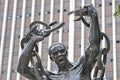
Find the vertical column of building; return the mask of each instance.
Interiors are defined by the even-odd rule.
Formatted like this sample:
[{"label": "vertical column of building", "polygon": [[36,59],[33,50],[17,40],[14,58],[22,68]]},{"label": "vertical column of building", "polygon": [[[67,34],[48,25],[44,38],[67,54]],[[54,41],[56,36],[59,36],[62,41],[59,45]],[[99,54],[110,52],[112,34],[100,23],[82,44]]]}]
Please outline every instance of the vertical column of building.
[{"label": "vertical column of building", "polygon": [[[45,0],[41,0],[41,12],[40,21],[44,21],[44,12]],[[42,42],[39,42],[39,54],[41,57],[42,53]],[[40,28],[43,28],[43,25],[40,25]]]},{"label": "vertical column of building", "polygon": [[[54,0],[51,0],[50,13],[50,22],[54,21],[53,20],[54,8]],[[48,59],[47,68],[49,70],[51,70],[51,61],[48,55]],[[52,32],[49,37],[49,41],[48,45],[49,47],[52,43]]]},{"label": "vertical column of building", "polygon": [[0,79],[2,76],[2,70],[3,56],[4,48],[5,44],[4,46],[5,40],[6,26],[7,16],[8,8],[8,4],[9,0],[5,0],[4,13],[3,19],[2,32],[1,39],[1,43],[0,47],[1,45],[0,50]]},{"label": "vertical column of building", "polygon": [[[113,36],[113,80],[117,80],[117,60],[116,53],[117,55],[116,50],[116,23],[115,16],[112,16],[112,30],[113,34],[112,32]],[[112,0],[112,14],[114,14],[115,10],[115,0]]]},{"label": "vertical column of building", "polygon": [[15,32],[15,26],[16,18],[17,4],[17,0],[14,0],[13,13],[12,23],[11,34],[10,44],[9,55],[8,63],[7,76],[7,80],[10,80],[11,78],[11,73],[12,65],[13,55],[14,51],[13,53],[14,46],[14,42]]},{"label": "vertical column of building", "polygon": [[[24,31],[25,23],[25,19],[26,7],[26,0],[23,0],[23,4],[22,13],[21,25],[20,38],[20,42],[24,36]],[[20,56],[22,52],[21,45],[19,45],[19,53],[18,58],[19,60],[19,56]],[[21,74],[17,73],[17,77],[16,80],[20,80],[20,75]]]},{"label": "vertical column of building", "polygon": [[[61,0],[60,3],[60,14],[59,19],[60,23],[63,22],[63,11],[64,7],[63,4],[64,0]],[[63,28],[60,28],[59,31],[59,42],[62,42],[62,32]]]},{"label": "vertical column of building", "polygon": [[[81,21],[81,56],[84,55],[85,50],[84,52],[85,44],[84,46],[85,42],[84,43],[85,39],[85,28],[83,23]],[[85,4],[85,0],[82,0],[82,8]]]},{"label": "vertical column of building", "polygon": [[[64,0],[60,0],[60,12],[59,21],[60,23],[63,22],[63,15],[64,17],[63,12],[63,8],[64,8],[63,4]],[[63,28],[60,28],[59,31],[59,42],[62,42],[62,34]]]},{"label": "vertical column of building", "polygon": [[35,14],[35,0],[32,0],[32,4],[31,15],[31,22],[35,21],[34,20]]},{"label": "vertical column of building", "polygon": [[[68,53],[68,58],[70,61],[71,62],[75,61],[74,60],[74,36],[75,28],[75,24],[73,20],[75,19],[74,13],[73,15],[72,13],[69,17],[69,41],[68,39],[69,43],[68,41],[69,46],[68,44],[68,49],[69,55]],[[70,4],[69,5],[70,11],[74,10],[75,8],[75,0],[70,0]]]},{"label": "vertical column of building", "polygon": [[[105,23],[106,25],[105,16],[105,0],[102,0],[102,32],[106,33],[105,32]],[[106,44],[105,46],[106,42],[105,44],[105,39],[103,37],[102,44],[102,48],[105,48]],[[105,71],[104,79],[106,79],[106,73]]]},{"label": "vertical column of building", "polygon": [[[102,0],[102,32],[105,32],[105,0]],[[102,43],[102,46],[104,49],[105,45],[105,39]]]},{"label": "vertical column of building", "polygon": [[95,8],[95,0],[92,0],[92,3]]}]

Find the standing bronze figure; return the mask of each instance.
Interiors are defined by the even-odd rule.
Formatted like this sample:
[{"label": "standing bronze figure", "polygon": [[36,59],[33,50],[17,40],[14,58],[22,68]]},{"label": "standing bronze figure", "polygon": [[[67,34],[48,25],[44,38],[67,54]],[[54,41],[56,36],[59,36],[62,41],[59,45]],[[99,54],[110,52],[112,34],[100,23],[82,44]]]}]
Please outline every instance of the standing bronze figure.
[{"label": "standing bronze figure", "polygon": [[[55,62],[58,68],[56,72],[51,72],[47,70],[46,71],[42,65],[42,62],[38,54],[38,50],[37,43],[43,40],[44,40],[44,38],[49,36],[51,32],[56,30],[63,26],[65,24],[63,23],[60,24],[54,28],[51,29],[50,25],[51,26],[57,23],[55,22],[51,23],[47,25],[46,23],[40,21],[32,23],[31,22],[30,29],[30,30],[26,36],[21,42],[21,43],[23,50],[23,51],[20,57],[17,70],[19,73],[29,79],[36,80],[91,80],[91,70],[92,72],[94,65],[95,67],[95,69],[93,77],[94,77],[94,80],[103,80],[103,76],[104,76],[106,60],[108,51],[110,50],[110,42],[108,36],[104,33],[101,32],[99,27],[98,14],[96,10],[93,6],[92,4],[86,4],[81,10],[81,8],[70,12],[69,15],[74,12],[75,16],[79,16],[79,18],[74,21],[77,21],[82,20],[85,25],[90,28],[89,37],[89,45],[86,49],[85,51],[85,55],[80,57],[77,64],[72,64],[67,58],[68,52],[64,44],[60,43],[54,43],[50,46],[48,54],[49,54],[51,60]],[[44,25],[46,28],[46,30],[38,30],[37,26],[35,25],[36,23]],[[107,47],[105,48],[101,48],[100,45],[103,38],[105,38],[107,45]],[[83,16],[87,16],[90,17],[90,23],[88,24],[84,18]],[[97,78],[98,70],[101,70],[101,74],[100,78]],[[32,68],[28,66],[29,62],[30,60],[32,64]],[[34,61],[33,57],[34,57],[38,60],[36,61]],[[103,55],[103,59],[102,57]],[[102,59],[104,60],[101,60]],[[98,65],[95,65],[96,64]]]}]

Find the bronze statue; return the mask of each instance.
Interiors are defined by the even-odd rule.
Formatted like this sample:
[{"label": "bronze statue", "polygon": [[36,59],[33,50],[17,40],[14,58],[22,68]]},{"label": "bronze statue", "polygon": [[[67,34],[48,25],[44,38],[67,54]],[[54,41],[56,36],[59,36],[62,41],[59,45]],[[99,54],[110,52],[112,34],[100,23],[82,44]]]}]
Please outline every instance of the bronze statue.
[{"label": "bronze statue", "polygon": [[[51,32],[56,30],[63,26],[65,24],[63,23],[60,24],[54,28],[51,28],[52,25],[56,24],[56,22],[53,22],[48,25],[46,23],[39,21],[31,23],[30,28],[30,30],[26,36],[21,42],[21,44],[23,51],[20,57],[17,70],[19,73],[29,79],[36,80],[91,80],[91,71],[92,71],[94,66],[95,66],[95,68],[94,75],[95,79],[103,80],[103,77],[105,69],[104,64],[105,66],[106,62],[107,54],[110,49],[110,44],[109,39],[106,34],[101,32],[99,27],[98,16],[96,9],[94,8],[92,4],[88,4],[83,7],[84,8],[77,9],[69,13],[69,15],[74,12],[75,16],[79,16],[79,18],[74,21],[77,21],[82,20],[85,25],[90,28],[89,37],[89,45],[86,49],[85,51],[85,55],[80,57],[77,64],[73,64],[67,59],[67,55],[69,54],[64,44],[60,43],[54,43],[50,46],[48,54],[49,54],[51,60],[55,62],[58,68],[56,72],[51,72],[47,70],[44,69],[42,65],[42,62],[38,54],[38,48],[37,43],[43,40],[44,40],[44,38],[49,36]],[[103,38],[104,37],[107,43],[107,47],[106,48],[102,48],[100,47],[101,41]],[[44,25],[46,28],[46,30],[40,29],[39,31],[36,25],[37,23],[40,24]],[[90,17],[90,24],[87,23],[83,16],[87,16]],[[96,78],[97,76],[98,70],[102,70],[102,72],[100,78]],[[32,65],[30,68],[28,65],[30,60],[32,64]],[[37,61],[34,61],[33,57],[37,59]],[[102,59],[102,55],[104,56],[103,60],[100,59]],[[95,65],[96,63],[97,65],[96,67]]]}]

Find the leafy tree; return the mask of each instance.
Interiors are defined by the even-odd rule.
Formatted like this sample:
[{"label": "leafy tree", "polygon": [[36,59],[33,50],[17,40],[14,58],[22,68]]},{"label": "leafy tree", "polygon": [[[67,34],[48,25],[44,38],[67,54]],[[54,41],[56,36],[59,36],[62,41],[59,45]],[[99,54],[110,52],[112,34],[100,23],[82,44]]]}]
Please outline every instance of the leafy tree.
[{"label": "leafy tree", "polygon": [[116,16],[120,16],[120,4],[118,4],[118,8],[113,15]]}]

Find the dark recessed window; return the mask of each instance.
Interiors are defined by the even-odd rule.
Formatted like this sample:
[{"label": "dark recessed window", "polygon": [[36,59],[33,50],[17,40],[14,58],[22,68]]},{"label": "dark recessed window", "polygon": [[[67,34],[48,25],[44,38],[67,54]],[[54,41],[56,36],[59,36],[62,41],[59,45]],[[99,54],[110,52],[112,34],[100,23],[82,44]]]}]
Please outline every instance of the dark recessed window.
[{"label": "dark recessed window", "polygon": [[99,4],[99,8],[100,7],[103,5]]},{"label": "dark recessed window", "polygon": [[111,62],[113,62],[113,59],[110,59]]},{"label": "dark recessed window", "polygon": [[20,38],[20,35],[18,35],[18,38]]},{"label": "dark recessed window", "polygon": [[26,17],[30,17],[32,15],[30,14],[26,14]]},{"label": "dark recessed window", "polygon": [[40,11],[39,13],[34,14],[36,15],[41,15]]},{"label": "dark recessed window", "polygon": [[50,14],[50,11],[48,11],[48,14]]},{"label": "dark recessed window", "polygon": [[61,10],[56,11],[59,13],[60,11]]},{"label": "dark recessed window", "polygon": [[12,70],[13,73],[17,71],[16,70]]},{"label": "dark recessed window", "polygon": [[44,14],[46,14],[46,15],[51,13],[49,12],[51,11],[45,11]]},{"label": "dark recessed window", "polygon": [[68,9],[64,9],[64,12],[68,11],[66,10]]},{"label": "dark recessed window", "polygon": [[4,72],[5,71],[2,71],[2,75]]},{"label": "dark recessed window", "polygon": [[79,46],[80,47],[81,47],[80,43]]},{"label": "dark recessed window", "polygon": [[116,43],[120,43],[120,40],[117,40]]},{"label": "dark recessed window", "polygon": [[15,17],[18,19],[22,17],[23,16],[19,15]]},{"label": "dark recessed window", "polygon": [[109,5],[112,5],[112,3],[109,3]]},{"label": "dark recessed window", "polygon": [[59,30],[57,30],[56,33],[59,33]]},{"label": "dark recessed window", "polygon": [[8,16],[7,19],[10,20],[12,19],[12,16]]}]

